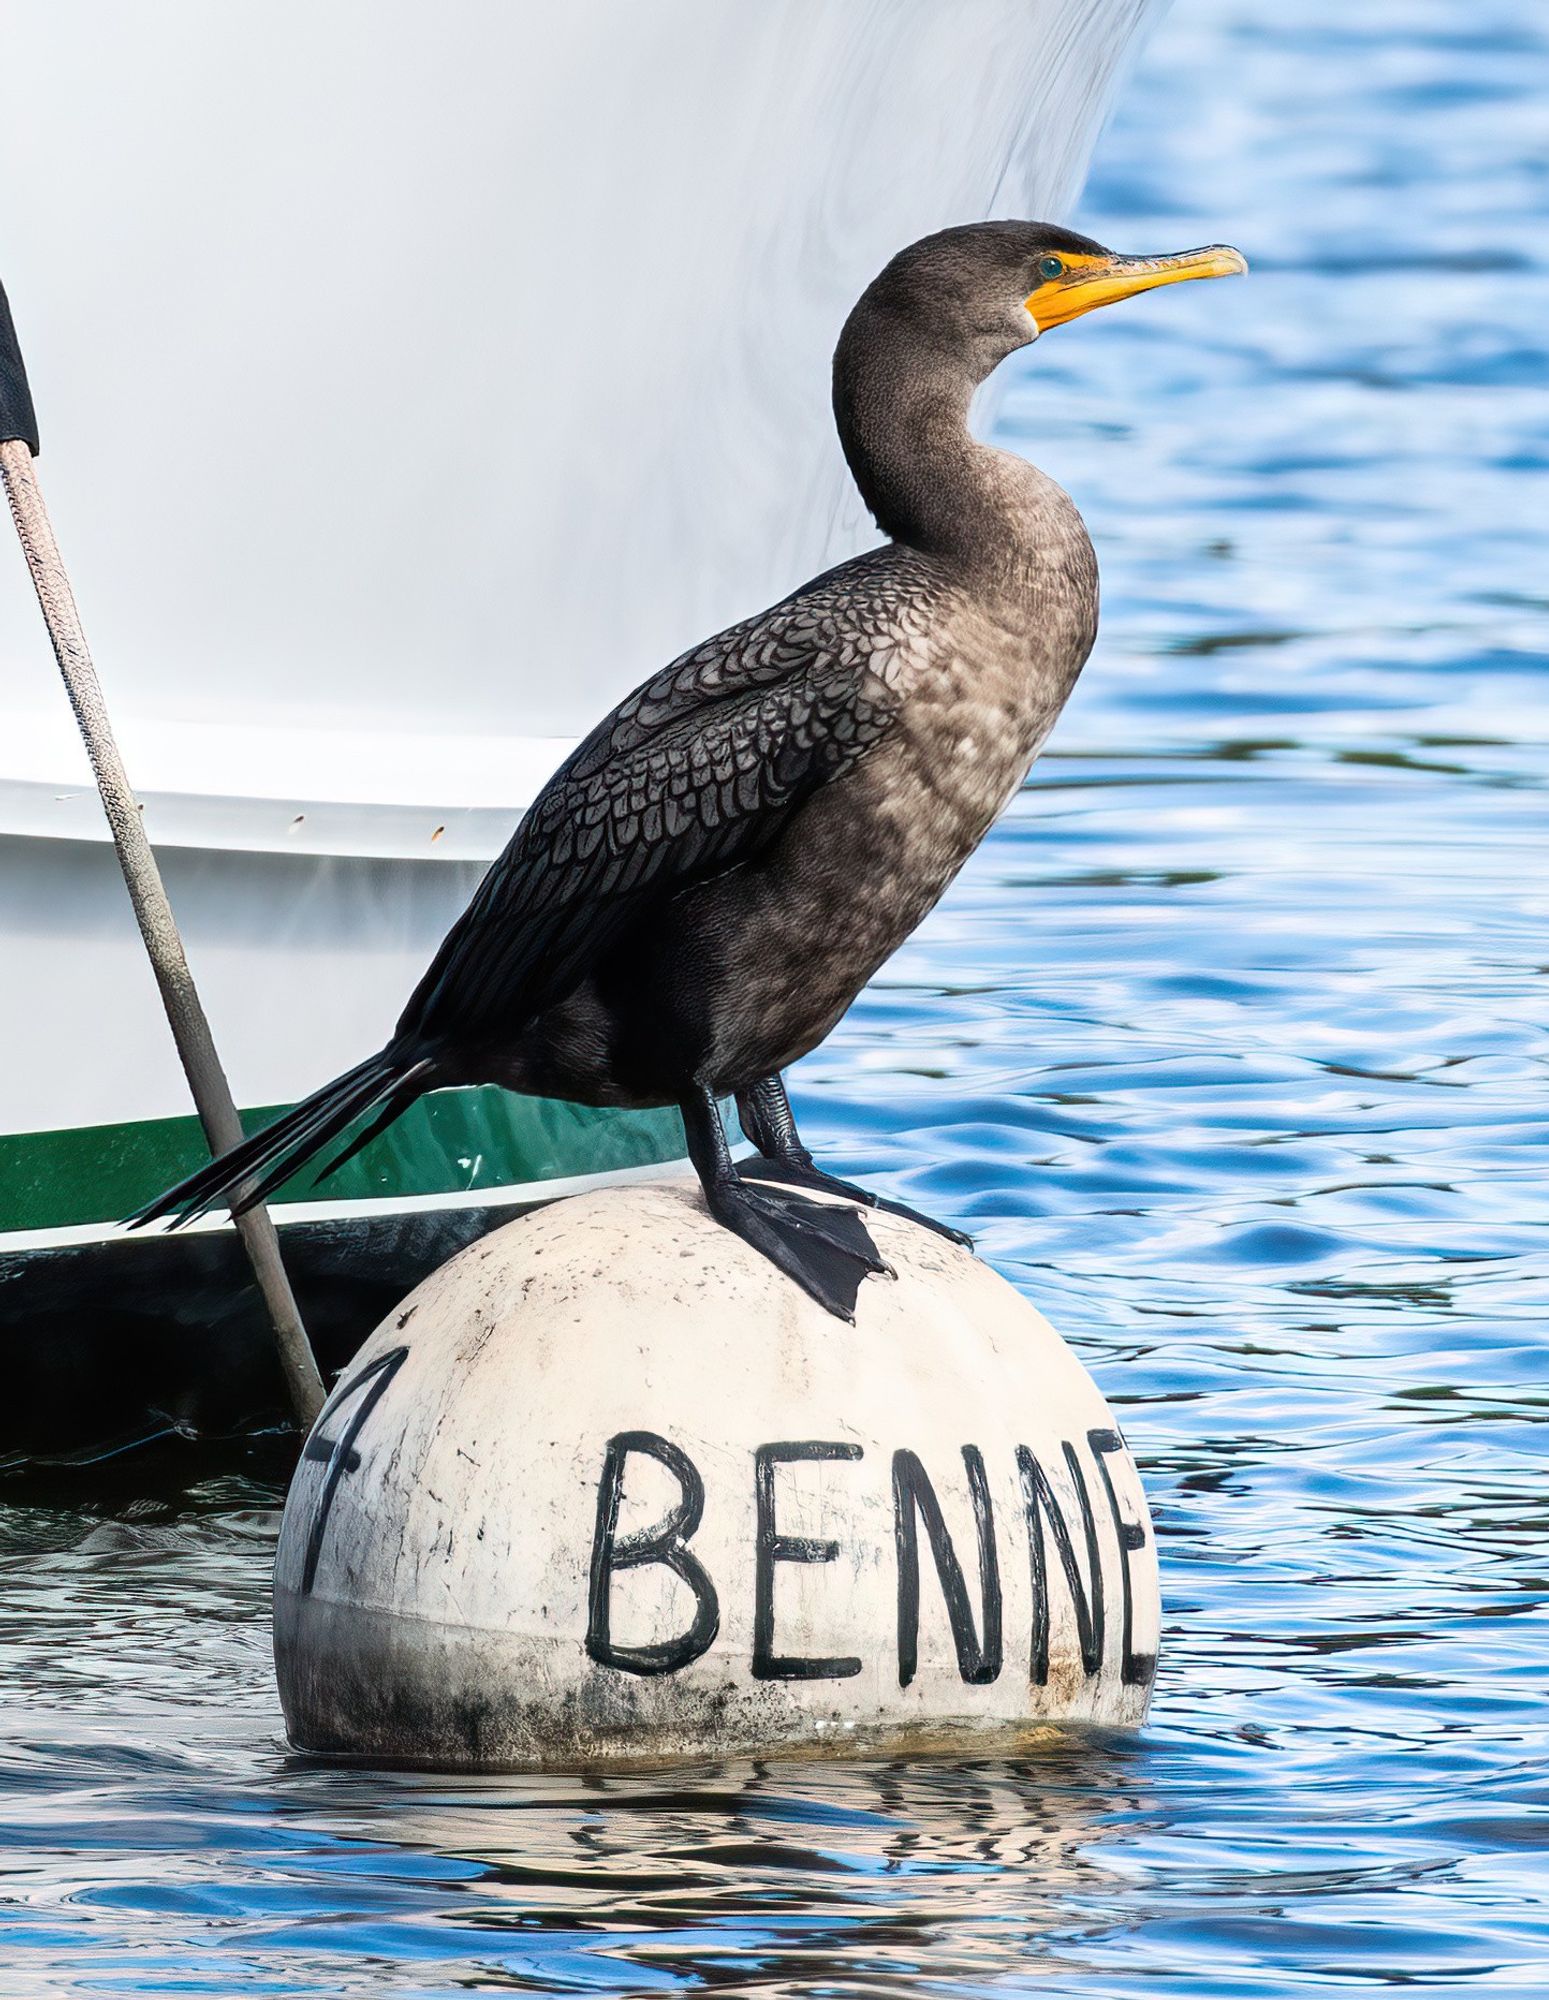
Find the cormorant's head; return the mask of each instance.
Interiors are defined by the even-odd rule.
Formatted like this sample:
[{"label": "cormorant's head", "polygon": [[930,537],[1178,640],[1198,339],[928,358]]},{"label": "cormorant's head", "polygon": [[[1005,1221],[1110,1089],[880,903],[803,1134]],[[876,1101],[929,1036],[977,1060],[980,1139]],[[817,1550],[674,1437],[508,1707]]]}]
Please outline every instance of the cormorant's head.
[{"label": "cormorant's head", "polygon": [[982,377],[1010,353],[1053,327],[1138,292],[1188,279],[1226,276],[1247,270],[1246,260],[1232,247],[1216,245],[1160,257],[1122,256],[1074,232],[1046,222],[993,221],[949,229],[923,239],[898,253],[868,289],[860,306],[906,325],[923,347],[954,350]]}]

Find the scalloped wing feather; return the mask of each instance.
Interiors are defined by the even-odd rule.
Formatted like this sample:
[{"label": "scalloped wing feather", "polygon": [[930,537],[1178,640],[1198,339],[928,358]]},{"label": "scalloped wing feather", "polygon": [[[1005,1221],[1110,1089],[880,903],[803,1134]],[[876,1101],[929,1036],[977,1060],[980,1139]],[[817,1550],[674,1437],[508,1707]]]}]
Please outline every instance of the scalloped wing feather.
[{"label": "scalloped wing feather", "polygon": [[693,648],[636,689],[580,745],[540,793],[448,936],[404,1012],[398,1032],[432,1041],[520,1027],[573,989],[627,921],[649,902],[750,858],[774,838],[792,810],[884,736],[899,704],[889,667],[926,630],[935,587],[923,563],[890,548],[843,565],[786,602]]}]

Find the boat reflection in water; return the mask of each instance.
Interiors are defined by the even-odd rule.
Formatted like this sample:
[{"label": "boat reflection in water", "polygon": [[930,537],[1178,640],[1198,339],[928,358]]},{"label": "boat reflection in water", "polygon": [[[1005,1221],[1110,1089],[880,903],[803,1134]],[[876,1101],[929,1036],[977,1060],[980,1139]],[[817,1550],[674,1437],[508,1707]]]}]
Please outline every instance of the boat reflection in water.
[{"label": "boat reflection in water", "polygon": [[[895,248],[932,228],[990,213],[1059,217],[1071,207],[1119,68],[1153,0],[891,0],[862,9],[666,0],[650,8],[375,7],[369,19],[289,1],[96,10],[85,0],[21,0],[8,21],[9,60],[33,81],[0,129],[0,167],[30,194],[8,229],[6,274],[42,413],[48,490],[124,745],[238,1101],[263,1118],[380,1044],[433,948],[567,743],[644,673],[870,539],[831,429],[827,361],[848,305]],[[199,1426],[238,1423],[271,1406],[276,1389],[230,1228],[126,1243],[116,1220],[204,1154],[18,555],[0,556],[0,847],[4,1045],[30,1054],[0,1077],[0,1249],[9,1412],[0,1444],[53,1450],[136,1423],[151,1406]],[[426,1100],[323,1191],[293,1186],[276,1215],[324,1363],[334,1363],[430,1265],[512,1208],[680,1155],[677,1113],[621,1114],[457,1090]]]}]

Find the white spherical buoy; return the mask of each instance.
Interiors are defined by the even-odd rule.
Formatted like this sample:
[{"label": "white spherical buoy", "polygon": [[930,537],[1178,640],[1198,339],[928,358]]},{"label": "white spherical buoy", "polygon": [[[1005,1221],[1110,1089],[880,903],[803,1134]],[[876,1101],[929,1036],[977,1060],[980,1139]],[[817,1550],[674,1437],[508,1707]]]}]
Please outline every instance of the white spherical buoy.
[{"label": "white spherical buoy", "polygon": [[285,1509],[275,1575],[275,1659],[290,1738],[302,1750],[447,1766],[519,1769],[801,1750],[887,1752],[1012,1744],[1045,1721],[1138,1724],[1146,1709],[1160,1625],[1154,1542],[1136,1470],[1094,1383],[1041,1315],[984,1264],[919,1225],[876,1213],[866,1223],[898,1276],[863,1283],[854,1327],[827,1314],[760,1256],[710,1220],[692,1183],[627,1184],[563,1201],[514,1221],[451,1259],[380,1328],[346,1371],[306,1446]]}]

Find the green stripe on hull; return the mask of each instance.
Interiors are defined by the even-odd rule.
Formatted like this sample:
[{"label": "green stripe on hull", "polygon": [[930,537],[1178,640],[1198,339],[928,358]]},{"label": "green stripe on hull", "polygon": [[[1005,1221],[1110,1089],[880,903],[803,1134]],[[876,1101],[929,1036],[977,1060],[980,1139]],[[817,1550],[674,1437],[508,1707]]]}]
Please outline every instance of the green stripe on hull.
[{"label": "green stripe on hull", "polygon": [[[675,1109],[625,1111],[521,1097],[490,1086],[442,1090],[419,1100],[387,1131],[317,1190],[317,1163],[310,1164],[271,1198],[276,1204],[325,1198],[330,1202],[471,1192],[675,1161],[685,1155],[681,1121]],[[118,1220],[203,1163],[209,1155],[197,1118],[187,1116],[0,1137],[0,1233],[68,1227]],[[256,1132],[288,1107],[274,1106],[243,1111],[244,1129]]]}]

